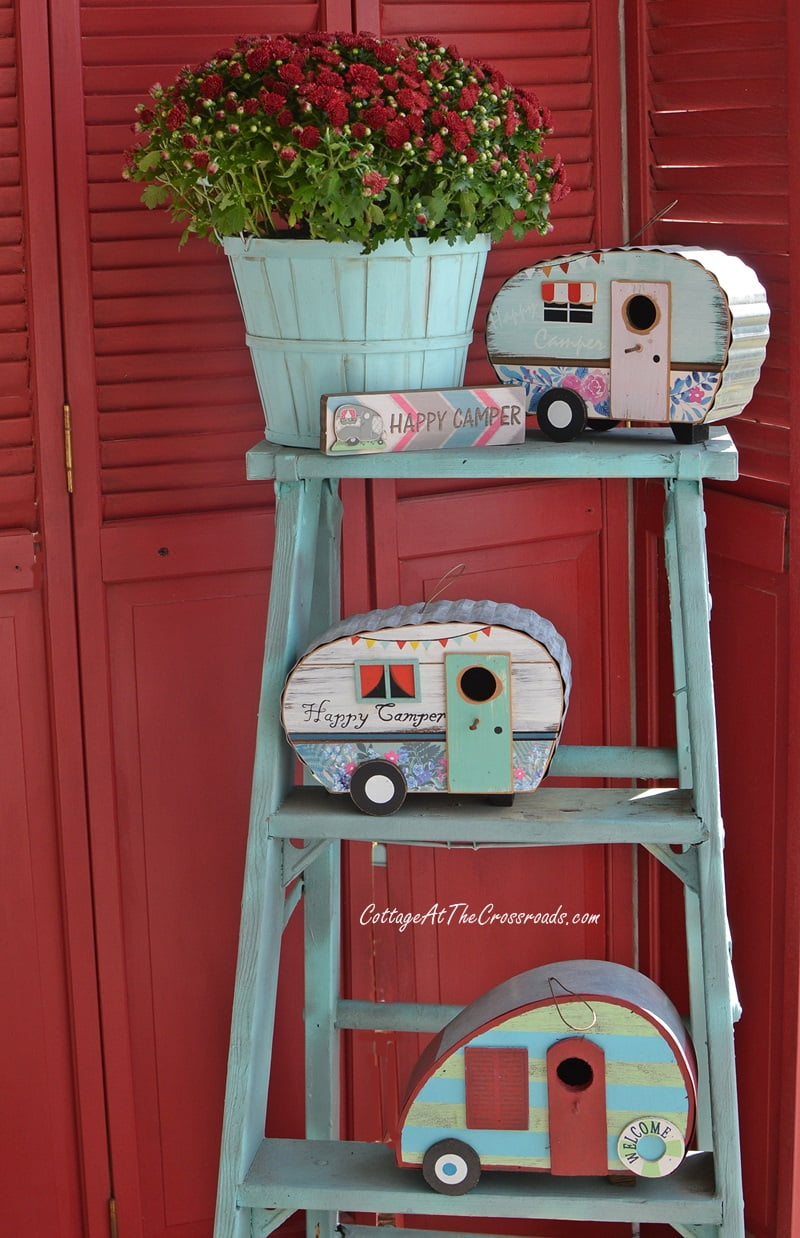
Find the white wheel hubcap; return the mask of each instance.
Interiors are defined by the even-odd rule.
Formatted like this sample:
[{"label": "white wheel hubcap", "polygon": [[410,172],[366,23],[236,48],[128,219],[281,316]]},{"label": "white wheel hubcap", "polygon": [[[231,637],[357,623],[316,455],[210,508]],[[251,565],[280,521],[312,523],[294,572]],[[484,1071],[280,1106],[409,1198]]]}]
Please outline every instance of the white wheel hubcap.
[{"label": "white wheel hubcap", "polygon": [[374,774],[367,779],[365,785],[365,793],[370,802],[377,804],[384,804],[389,803],[395,793],[395,788],[393,782],[386,774]]},{"label": "white wheel hubcap", "polygon": [[573,418],[573,412],[569,405],[564,400],[555,400],[549,406],[547,410],[547,416],[548,420],[553,427],[559,429],[565,429],[571,425]]},{"label": "white wheel hubcap", "polygon": [[438,1157],[433,1168],[437,1179],[446,1184],[453,1185],[463,1182],[467,1176],[468,1168],[464,1159],[451,1153]]}]

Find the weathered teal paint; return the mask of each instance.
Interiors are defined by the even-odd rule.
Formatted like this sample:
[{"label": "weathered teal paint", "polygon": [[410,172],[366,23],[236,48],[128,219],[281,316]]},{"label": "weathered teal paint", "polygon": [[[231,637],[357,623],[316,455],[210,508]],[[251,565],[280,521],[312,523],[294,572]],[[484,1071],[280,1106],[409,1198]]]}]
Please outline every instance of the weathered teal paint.
[{"label": "weathered teal paint", "polygon": [[[538,441],[485,453],[410,452],[407,456],[335,458],[261,444],[248,455],[248,476],[277,480],[276,545],[269,619],[270,641],[263,680],[225,1112],[215,1238],[242,1238],[269,1233],[297,1209],[308,1209],[321,1238],[335,1238],[338,1211],[572,1221],[668,1223],[684,1232],[716,1238],[744,1238],[732,1025],[738,1011],[729,965],[708,620],[708,588],[703,530],[702,481],[736,479],[737,451],[725,431],[712,427],[708,442],[678,447],[664,431],[620,431],[610,436],[588,436],[569,445]],[[645,843],[686,882],[692,1034],[700,1062],[699,1146],[673,1174],[658,1183],[639,1178],[627,1191],[612,1190],[598,1179],[500,1174],[487,1177],[467,1199],[433,1194],[414,1174],[400,1171],[389,1147],[328,1138],[264,1139],[264,1101],[269,1073],[284,887],[327,855],[311,895],[316,909],[309,921],[311,934],[326,936],[310,974],[319,976],[339,922],[332,878],[338,854],[330,845],[335,838],[442,843],[458,835],[485,845],[626,842]],[[576,748],[562,750],[559,776],[673,777],[678,769],[681,790],[546,787],[517,807],[499,809],[437,797],[433,810],[405,808],[382,831],[377,820],[341,811],[312,788],[291,789],[294,764],[280,726],[279,695],[286,675],[308,641],[338,614],[337,506],[334,477],[652,478],[667,481],[666,559],[679,726],[676,750]],[[450,1008],[375,1003],[371,1022],[366,1003],[332,1002],[335,963],[331,961],[326,991],[309,1011],[307,1034],[318,1042],[310,1054],[317,1095],[309,1111],[310,1130],[324,1131],[335,1111],[335,1088],[323,1079],[341,1027],[433,1030],[455,1014]],[[367,1227],[344,1224],[348,1238],[367,1238]],[[683,854],[667,851],[671,842],[684,844]],[[305,839],[302,853],[289,839]]]},{"label": "weathered teal paint", "polygon": [[327,394],[336,393],[458,387],[462,384],[476,306],[490,243],[486,235],[467,242],[429,241],[425,238],[385,243],[366,256],[359,243],[296,239],[223,238],[245,321],[248,343],[266,419],[267,437],[276,442],[295,447],[320,447],[321,435],[321,402]]},{"label": "weathered teal paint", "polygon": [[512,752],[510,655],[500,653],[492,654],[454,653],[445,656],[448,767],[448,788],[451,792],[470,793],[510,793],[513,785]]}]

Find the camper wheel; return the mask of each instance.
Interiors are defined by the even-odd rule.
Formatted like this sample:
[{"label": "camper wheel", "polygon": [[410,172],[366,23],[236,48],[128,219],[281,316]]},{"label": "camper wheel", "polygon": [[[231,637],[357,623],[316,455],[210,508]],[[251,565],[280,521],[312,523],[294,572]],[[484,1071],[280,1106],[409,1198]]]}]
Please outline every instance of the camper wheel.
[{"label": "camper wheel", "polygon": [[447,1138],[432,1145],[424,1155],[422,1167],[423,1176],[428,1185],[440,1193],[453,1196],[465,1194],[477,1184],[481,1170],[479,1157],[469,1145],[457,1139]]},{"label": "camper wheel", "polygon": [[402,772],[392,761],[376,759],[367,762],[357,767],[352,776],[350,784],[350,794],[354,803],[362,812],[372,815],[388,815],[400,808],[406,798],[406,783]]},{"label": "camper wheel", "polygon": [[562,442],[571,441],[584,429],[587,419],[585,402],[577,392],[568,388],[554,387],[544,393],[538,402],[536,414],[539,427],[545,435],[553,441]]}]

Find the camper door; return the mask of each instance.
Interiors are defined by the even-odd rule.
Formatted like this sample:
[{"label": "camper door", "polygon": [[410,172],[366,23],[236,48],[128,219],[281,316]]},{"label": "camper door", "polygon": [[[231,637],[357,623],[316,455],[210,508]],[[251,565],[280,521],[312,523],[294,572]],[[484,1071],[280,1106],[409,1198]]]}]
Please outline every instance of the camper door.
[{"label": "camper door", "polygon": [[456,793],[511,793],[513,788],[510,655],[498,653],[482,655],[453,653],[445,655],[446,689],[446,729],[449,791]]},{"label": "camper door", "polygon": [[667,421],[669,416],[670,371],[670,284],[665,282],[611,281],[611,361],[610,386],[612,415],[617,420]]}]

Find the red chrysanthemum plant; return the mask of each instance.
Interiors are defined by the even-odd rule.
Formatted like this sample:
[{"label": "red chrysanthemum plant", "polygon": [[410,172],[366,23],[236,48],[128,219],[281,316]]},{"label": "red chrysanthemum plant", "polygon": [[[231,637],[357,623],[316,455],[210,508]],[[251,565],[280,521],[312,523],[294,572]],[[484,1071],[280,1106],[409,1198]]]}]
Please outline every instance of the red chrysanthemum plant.
[{"label": "red chrysanthemum plant", "polygon": [[126,154],[125,176],[146,183],[142,199],[148,207],[166,206],[185,227],[184,234],[274,236],[286,228],[316,239],[361,242],[368,252],[385,240],[473,238],[483,232],[497,240],[509,231],[518,238],[530,230],[546,233],[551,203],[568,192],[561,158],[543,154],[543,141],[551,131],[550,115],[530,90],[512,87],[498,71],[426,36],[401,41],[365,35],[318,33],[242,38],[201,65],[183,69],[172,86],[153,86],[149,103],[138,107],[139,144]]}]

